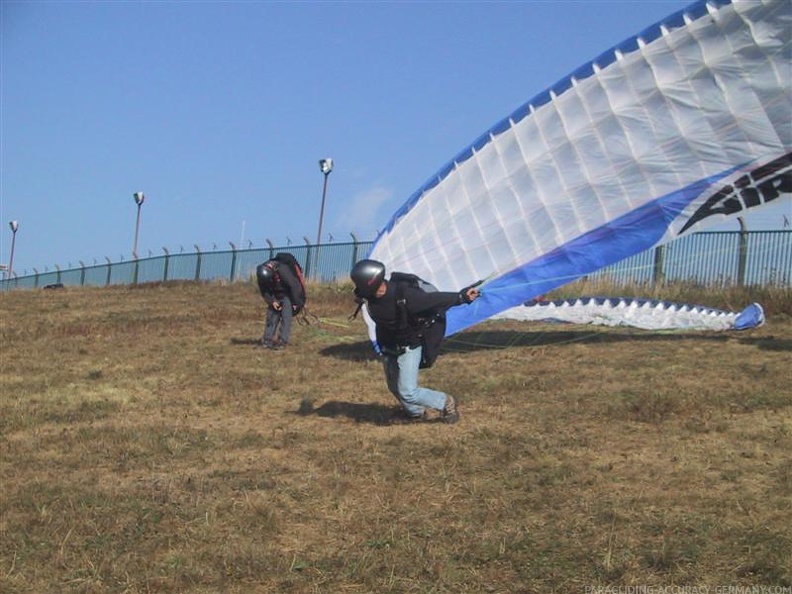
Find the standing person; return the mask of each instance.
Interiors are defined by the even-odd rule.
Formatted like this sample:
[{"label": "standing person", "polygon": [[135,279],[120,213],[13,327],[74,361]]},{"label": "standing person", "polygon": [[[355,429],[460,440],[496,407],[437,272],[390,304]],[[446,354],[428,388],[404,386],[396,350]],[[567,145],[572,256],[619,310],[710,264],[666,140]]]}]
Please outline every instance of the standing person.
[{"label": "standing person", "polygon": [[256,269],[257,281],[260,292],[267,304],[265,330],[260,346],[271,349],[280,350],[284,349],[288,344],[290,337],[293,316],[301,311],[305,304],[306,299],[304,283],[299,265],[291,254],[277,254],[275,258],[261,264]]},{"label": "standing person", "polygon": [[369,314],[376,326],[376,339],[384,358],[384,366],[387,385],[392,394],[397,398],[408,415],[415,420],[426,418],[427,409],[441,410],[441,418],[448,423],[456,423],[459,418],[457,403],[453,396],[418,385],[418,375],[426,345],[422,344],[427,329],[433,322],[435,316],[454,306],[473,302],[481,294],[475,285],[456,292],[426,292],[417,286],[393,281],[399,273],[393,273],[389,281],[385,280],[386,268],[381,262],[365,259],[355,264],[350,275],[355,287],[355,294],[359,301],[365,300]]}]

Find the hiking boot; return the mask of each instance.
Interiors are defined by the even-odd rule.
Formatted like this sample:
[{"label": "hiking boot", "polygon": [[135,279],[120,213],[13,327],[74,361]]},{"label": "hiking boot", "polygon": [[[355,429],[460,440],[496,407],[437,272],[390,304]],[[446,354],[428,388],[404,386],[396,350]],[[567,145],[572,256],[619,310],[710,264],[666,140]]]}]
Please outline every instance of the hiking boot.
[{"label": "hiking boot", "polygon": [[443,421],[449,424],[455,424],[459,419],[459,414],[456,401],[454,397],[450,395],[447,395],[445,404],[442,413],[442,417]]}]

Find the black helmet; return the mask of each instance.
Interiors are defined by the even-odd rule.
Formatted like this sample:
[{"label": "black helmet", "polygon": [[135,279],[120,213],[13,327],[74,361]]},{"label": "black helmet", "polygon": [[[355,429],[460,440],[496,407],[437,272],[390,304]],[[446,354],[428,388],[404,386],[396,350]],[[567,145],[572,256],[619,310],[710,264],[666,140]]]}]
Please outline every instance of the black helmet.
[{"label": "black helmet", "polygon": [[374,260],[364,259],[355,264],[349,276],[355,285],[355,292],[357,296],[365,298],[373,296],[383,281],[385,276],[386,270],[384,264]]},{"label": "black helmet", "polygon": [[259,289],[262,295],[269,289],[273,287],[275,280],[275,270],[269,261],[258,265],[256,269],[256,276]]},{"label": "black helmet", "polygon": [[270,282],[274,280],[275,274],[274,270],[270,262],[268,261],[258,265],[256,271],[257,279],[259,283],[264,282]]}]

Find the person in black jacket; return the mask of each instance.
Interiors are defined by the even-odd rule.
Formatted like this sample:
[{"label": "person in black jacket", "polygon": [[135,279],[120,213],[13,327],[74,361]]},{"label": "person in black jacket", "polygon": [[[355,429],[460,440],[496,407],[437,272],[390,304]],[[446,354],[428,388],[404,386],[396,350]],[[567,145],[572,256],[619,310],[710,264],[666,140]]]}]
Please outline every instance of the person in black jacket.
[{"label": "person in black jacket", "polygon": [[260,345],[265,348],[280,350],[286,347],[289,341],[293,316],[298,313],[304,305],[304,292],[299,280],[287,265],[274,260],[270,260],[259,265],[256,271],[258,286],[261,294],[267,304],[265,330]]},{"label": "person in black jacket", "polygon": [[[381,262],[365,259],[355,264],[350,275],[355,287],[355,294],[358,299],[366,301],[368,313],[376,325],[376,340],[383,356],[386,379],[389,390],[397,398],[408,415],[414,419],[425,419],[428,408],[441,411],[441,418],[448,423],[458,422],[459,414],[456,399],[449,394],[418,386],[418,377],[422,354],[421,335],[423,328],[417,321],[461,304],[469,304],[480,296],[479,290],[474,287],[468,287],[458,292],[426,292],[414,287],[402,287],[398,290],[393,282],[385,280],[385,266]],[[401,307],[406,307],[408,324],[404,323]]]}]

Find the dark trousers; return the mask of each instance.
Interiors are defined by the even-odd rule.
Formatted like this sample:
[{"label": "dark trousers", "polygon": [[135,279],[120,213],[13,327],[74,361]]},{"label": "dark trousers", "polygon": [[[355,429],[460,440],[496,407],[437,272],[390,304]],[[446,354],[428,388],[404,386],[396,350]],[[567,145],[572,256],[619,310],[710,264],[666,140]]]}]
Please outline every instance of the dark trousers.
[{"label": "dark trousers", "polygon": [[265,330],[263,338],[264,343],[276,344],[278,341],[285,346],[289,341],[293,316],[292,303],[287,295],[280,301],[282,309],[278,310],[271,306],[267,307]]}]

